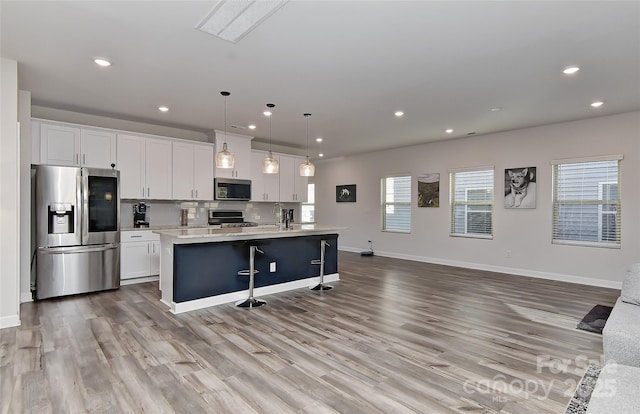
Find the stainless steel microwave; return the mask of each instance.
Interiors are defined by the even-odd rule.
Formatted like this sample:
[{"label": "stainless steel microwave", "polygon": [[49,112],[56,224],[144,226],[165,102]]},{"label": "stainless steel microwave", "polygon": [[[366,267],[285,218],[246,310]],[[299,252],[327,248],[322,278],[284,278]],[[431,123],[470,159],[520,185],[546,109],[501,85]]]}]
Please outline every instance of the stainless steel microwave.
[{"label": "stainless steel microwave", "polygon": [[224,178],[214,178],[214,200],[225,200],[248,201],[251,199],[251,180]]}]

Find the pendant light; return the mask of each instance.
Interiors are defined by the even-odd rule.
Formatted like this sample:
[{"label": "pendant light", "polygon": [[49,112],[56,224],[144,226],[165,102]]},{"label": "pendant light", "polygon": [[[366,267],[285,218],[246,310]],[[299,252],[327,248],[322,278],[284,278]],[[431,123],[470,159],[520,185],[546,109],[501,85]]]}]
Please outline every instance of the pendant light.
[{"label": "pendant light", "polygon": [[315,170],[315,166],[310,162],[309,157],[309,117],[312,115],[309,113],[305,113],[304,115],[306,119],[306,136],[307,146],[306,159],[300,166],[300,176],[307,177],[314,176]]},{"label": "pendant light", "polygon": [[269,118],[269,151],[267,157],[264,158],[262,165],[262,172],[266,174],[278,174],[279,170],[279,161],[273,156],[271,148],[272,132],[272,115],[275,104],[266,104],[267,108],[269,108],[265,112]]},{"label": "pendant light", "polygon": [[227,97],[230,96],[230,92],[223,91],[219,93],[224,96],[225,102],[225,109],[224,118],[225,122],[224,133],[224,140],[223,147],[221,151],[217,153],[215,158],[216,168],[226,169],[230,169],[234,168],[235,160],[234,156],[228,149],[226,140],[227,136]]}]

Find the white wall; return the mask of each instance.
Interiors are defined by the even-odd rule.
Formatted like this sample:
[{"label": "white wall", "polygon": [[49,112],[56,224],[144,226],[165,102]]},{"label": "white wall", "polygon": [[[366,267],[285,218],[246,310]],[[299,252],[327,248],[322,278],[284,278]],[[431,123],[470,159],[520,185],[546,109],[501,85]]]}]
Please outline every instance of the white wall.
[{"label": "white wall", "polygon": [[20,298],[21,302],[27,302],[32,300],[31,287],[31,259],[33,250],[30,236],[31,232],[31,216],[30,212],[31,200],[31,143],[32,139],[31,122],[31,93],[27,91],[19,91],[18,98],[18,119],[20,123],[20,202],[21,209],[20,222]]},{"label": "white wall", "polygon": [[18,94],[17,61],[1,58],[0,63],[0,210],[0,328],[19,325],[19,250],[20,242],[19,223],[20,219],[19,200],[19,163],[18,108]]},{"label": "white wall", "polygon": [[[368,248],[367,240],[372,240],[377,255],[408,259],[610,287],[619,287],[628,264],[640,261],[640,184],[640,112],[624,114],[427,144],[359,155],[316,164],[316,220],[322,224],[333,224],[348,227],[340,236],[339,243],[342,250],[359,251]],[[551,160],[612,154],[625,154],[621,166],[622,222],[622,248],[616,249],[555,245],[551,244]],[[494,239],[489,240],[449,237],[449,170],[456,167],[495,166],[495,195],[502,194],[504,168],[537,166],[537,208],[532,210],[504,209],[502,197],[497,196],[494,208]],[[385,175],[409,174],[413,177],[412,192],[412,234],[380,232],[380,179]],[[439,208],[417,208],[417,175],[437,172],[441,174]],[[335,185],[357,184],[357,203],[335,203]],[[511,257],[507,257],[507,250],[511,250]]]}]

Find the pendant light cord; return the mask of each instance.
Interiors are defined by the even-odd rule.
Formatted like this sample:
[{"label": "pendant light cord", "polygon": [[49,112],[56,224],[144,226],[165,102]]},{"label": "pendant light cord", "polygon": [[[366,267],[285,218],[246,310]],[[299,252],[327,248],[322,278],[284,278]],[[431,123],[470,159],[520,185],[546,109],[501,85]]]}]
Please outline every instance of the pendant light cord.
[{"label": "pendant light cord", "polygon": [[306,146],[307,146],[306,151],[306,155],[307,161],[309,158],[309,117],[312,115],[308,113],[304,114],[304,115],[306,119]]},{"label": "pendant light cord", "polygon": [[224,116],[225,126],[225,142],[224,140],[225,146],[227,143],[226,139],[227,137],[227,95],[225,95],[225,112]]}]

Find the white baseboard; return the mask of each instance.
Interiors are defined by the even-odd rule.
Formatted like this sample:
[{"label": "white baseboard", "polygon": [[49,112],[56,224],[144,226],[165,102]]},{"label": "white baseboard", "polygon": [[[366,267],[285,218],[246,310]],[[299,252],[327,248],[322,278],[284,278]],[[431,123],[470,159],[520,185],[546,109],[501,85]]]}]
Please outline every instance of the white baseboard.
[{"label": "white baseboard", "polygon": [[[171,307],[170,311],[175,314],[196,310],[204,308],[223,304],[242,300],[248,297],[248,290],[233,292],[216,296],[177,303],[173,302],[169,304],[164,301],[161,301]],[[273,285],[256,288],[254,290],[254,296],[257,297],[303,288],[310,288],[319,283],[319,277],[314,277]],[[334,273],[324,276],[324,282],[334,282],[339,281],[339,273]]]},{"label": "white baseboard", "polygon": [[[515,275],[550,280],[616,289],[621,289],[622,282],[610,281],[592,278],[531,270],[489,265],[469,262],[403,254],[392,252],[375,251],[375,255],[385,257],[450,266]],[[362,252],[362,248],[357,248],[345,246],[339,246],[339,250],[356,253]]]},{"label": "white baseboard", "polygon": [[19,316],[20,315],[10,315],[12,316],[8,316],[0,317],[0,329],[8,328],[13,327],[20,326],[21,322]]},{"label": "white baseboard", "polygon": [[138,277],[140,278],[127,279],[121,280],[120,285],[122,286],[134,284],[148,282],[157,281],[159,280],[159,276],[155,275],[157,276]]},{"label": "white baseboard", "polygon": [[21,303],[33,302],[33,296],[31,292],[21,292],[21,294],[20,299]]}]

